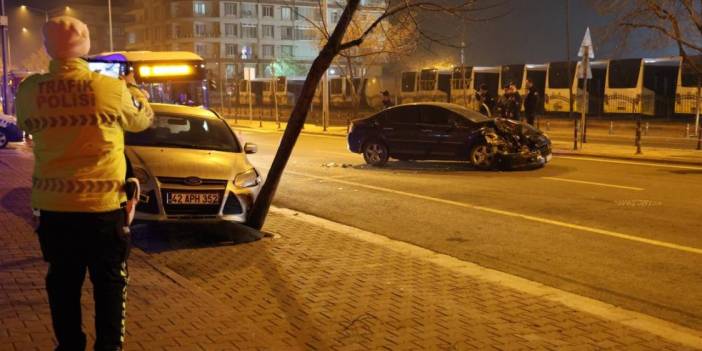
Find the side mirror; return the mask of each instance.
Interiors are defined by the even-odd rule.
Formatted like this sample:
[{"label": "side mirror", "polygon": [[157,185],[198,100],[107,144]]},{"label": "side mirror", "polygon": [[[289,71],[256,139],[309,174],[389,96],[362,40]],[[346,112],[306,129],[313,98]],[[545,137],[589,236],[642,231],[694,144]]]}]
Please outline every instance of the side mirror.
[{"label": "side mirror", "polygon": [[257,145],[253,143],[248,143],[247,141],[244,146],[244,152],[247,154],[253,154],[257,152]]}]

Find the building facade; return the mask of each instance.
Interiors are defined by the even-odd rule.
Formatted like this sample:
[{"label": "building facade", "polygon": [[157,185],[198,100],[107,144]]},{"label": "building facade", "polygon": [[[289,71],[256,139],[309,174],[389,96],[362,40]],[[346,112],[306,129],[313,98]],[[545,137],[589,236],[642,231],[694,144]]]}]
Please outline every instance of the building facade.
[{"label": "building facade", "polygon": [[[126,26],[126,50],[170,51],[175,50],[193,51],[204,58],[213,76],[234,79],[242,79],[245,66],[255,68],[255,77],[270,77],[274,75],[301,76],[306,74],[313,59],[317,56],[321,41],[320,28],[323,23],[318,1],[274,0],[238,1],[199,0],[195,1],[152,0],[132,2],[129,13],[133,18],[133,22]],[[332,29],[343,9],[335,2],[329,2],[327,22]]]}]

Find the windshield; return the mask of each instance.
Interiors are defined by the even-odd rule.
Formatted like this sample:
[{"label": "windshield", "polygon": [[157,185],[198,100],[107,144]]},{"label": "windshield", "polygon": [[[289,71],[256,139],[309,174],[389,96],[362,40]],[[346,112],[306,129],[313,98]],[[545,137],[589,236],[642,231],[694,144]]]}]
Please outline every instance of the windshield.
[{"label": "windshield", "polygon": [[[576,71],[576,63],[571,61],[570,65],[566,62],[554,62],[550,63],[548,72],[549,86],[552,89],[567,89],[572,78]],[[571,77],[568,76],[570,67],[570,71]]]},{"label": "windshield", "polygon": [[215,119],[206,119],[199,117],[194,117],[178,115],[169,115],[155,114],[153,125],[144,131],[136,133],[125,132],[125,144],[131,146],[170,147],[221,151],[230,152],[241,152],[240,145],[225,122]]},{"label": "windshield", "polygon": [[466,108],[459,105],[452,105],[446,108],[466,118],[474,123],[478,123],[490,120],[489,118],[475,111]]},{"label": "windshield", "polygon": [[611,60],[609,67],[609,88],[635,88],[638,82],[641,65],[641,59],[624,59],[620,60]]}]

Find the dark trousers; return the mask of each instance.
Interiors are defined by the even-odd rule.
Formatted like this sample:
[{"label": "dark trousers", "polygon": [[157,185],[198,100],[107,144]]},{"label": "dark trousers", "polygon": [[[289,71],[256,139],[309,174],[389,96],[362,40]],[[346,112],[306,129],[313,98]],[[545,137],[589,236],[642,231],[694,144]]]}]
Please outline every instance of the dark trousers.
[{"label": "dark trousers", "polygon": [[529,125],[534,126],[535,122],[535,113],[532,111],[526,111],[525,113],[526,121]]},{"label": "dark trousers", "polygon": [[86,337],[82,330],[81,301],[81,289],[87,270],[93,285],[93,296],[95,304],[95,325],[96,333],[95,350],[121,350],[124,339],[124,322],[128,276],[126,263],[129,251],[129,234],[125,227],[125,215],[122,209],[103,213],[72,213],[41,211],[39,226],[37,230],[44,259],[49,263],[46,284],[54,332],[59,344],[56,351],[84,350],[86,346]]}]

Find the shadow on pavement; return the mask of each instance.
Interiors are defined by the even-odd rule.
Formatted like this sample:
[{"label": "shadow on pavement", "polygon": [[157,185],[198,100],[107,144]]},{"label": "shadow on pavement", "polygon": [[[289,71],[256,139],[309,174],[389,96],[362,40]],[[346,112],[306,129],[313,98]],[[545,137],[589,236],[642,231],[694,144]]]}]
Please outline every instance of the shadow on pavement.
[{"label": "shadow on pavement", "polygon": [[0,206],[5,210],[22,219],[31,226],[34,227],[33,216],[30,204],[31,188],[27,187],[20,187],[12,189],[6,193],[4,195],[0,200]]},{"label": "shadow on pavement", "polygon": [[148,253],[156,253],[175,250],[212,247],[241,244],[253,242],[263,238],[265,234],[244,225],[236,223],[223,222],[199,224],[189,223],[143,223],[135,222],[131,227],[133,244]]}]

